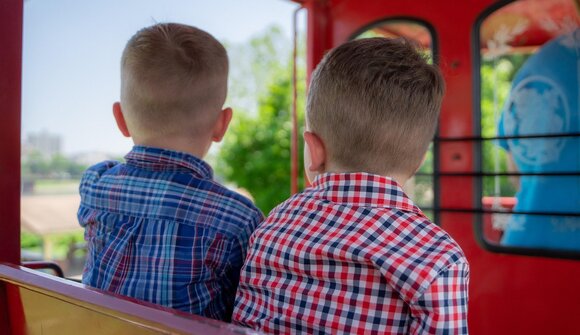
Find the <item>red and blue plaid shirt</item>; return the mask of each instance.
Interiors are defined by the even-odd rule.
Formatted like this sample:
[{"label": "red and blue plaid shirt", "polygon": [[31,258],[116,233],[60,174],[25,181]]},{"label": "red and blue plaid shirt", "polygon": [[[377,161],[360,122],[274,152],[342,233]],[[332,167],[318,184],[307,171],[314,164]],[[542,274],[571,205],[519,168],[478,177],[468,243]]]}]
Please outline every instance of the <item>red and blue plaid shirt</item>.
[{"label": "red and blue plaid shirt", "polygon": [[270,333],[338,334],[467,334],[467,313],[469,269],[465,256],[455,241],[439,227],[431,223],[404,193],[400,186],[390,178],[362,173],[324,174],[316,178],[312,187],[294,196],[274,209],[251,237],[249,250],[241,275],[233,317],[235,323]]},{"label": "red and blue plaid shirt", "polygon": [[85,227],[85,236],[88,246],[88,256],[83,275],[83,284],[196,314],[223,320],[230,320],[239,274],[246,252],[250,235],[262,218],[261,212],[246,198],[214,182],[211,168],[203,161],[189,154],[154,148],[136,146],[126,157],[126,164],[108,161],[95,165],[86,171],[80,184],[81,202],[78,215],[81,226]]}]

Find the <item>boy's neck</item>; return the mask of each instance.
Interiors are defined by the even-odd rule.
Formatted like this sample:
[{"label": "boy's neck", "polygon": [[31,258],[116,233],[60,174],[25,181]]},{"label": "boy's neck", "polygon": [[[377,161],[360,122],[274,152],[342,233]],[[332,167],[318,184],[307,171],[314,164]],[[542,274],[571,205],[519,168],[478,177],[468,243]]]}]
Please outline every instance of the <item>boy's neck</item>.
[{"label": "boy's neck", "polygon": [[188,153],[198,158],[203,159],[207,153],[212,142],[209,140],[205,141],[188,138],[176,137],[159,137],[161,138],[133,139],[135,145],[139,145],[153,147],[175,151]]},{"label": "boy's neck", "polygon": [[388,175],[385,177],[389,177],[395,180],[398,184],[402,186],[407,182],[409,178],[398,174],[394,174],[392,175]]},{"label": "boy's neck", "polygon": [[337,167],[333,168],[329,168],[324,171],[322,171],[319,173],[315,173],[311,176],[312,180],[309,181],[312,182],[319,174],[326,173],[353,173],[362,172],[371,174],[375,174],[390,178],[396,181],[399,185],[403,186],[410,178],[411,177],[401,174],[379,174],[371,172],[361,171],[353,171],[346,169],[335,168]]},{"label": "boy's neck", "polygon": [[346,169],[330,160],[327,163],[325,172],[340,173],[364,172],[366,173],[378,175],[391,178],[395,180],[401,186],[405,184],[410,177],[405,174],[397,173],[387,173],[364,171],[353,171],[349,169]]}]

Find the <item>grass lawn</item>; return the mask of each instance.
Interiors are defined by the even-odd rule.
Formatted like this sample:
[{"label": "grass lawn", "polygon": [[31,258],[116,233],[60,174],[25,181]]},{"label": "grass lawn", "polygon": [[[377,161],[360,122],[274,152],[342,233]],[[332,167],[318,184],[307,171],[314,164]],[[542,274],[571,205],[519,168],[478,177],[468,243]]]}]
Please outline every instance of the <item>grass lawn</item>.
[{"label": "grass lawn", "polygon": [[34,194],[70,194],[77,193],[79,185],[80,180],[58,179],[44,179],[42,180],[36,180],[34,186]]}]

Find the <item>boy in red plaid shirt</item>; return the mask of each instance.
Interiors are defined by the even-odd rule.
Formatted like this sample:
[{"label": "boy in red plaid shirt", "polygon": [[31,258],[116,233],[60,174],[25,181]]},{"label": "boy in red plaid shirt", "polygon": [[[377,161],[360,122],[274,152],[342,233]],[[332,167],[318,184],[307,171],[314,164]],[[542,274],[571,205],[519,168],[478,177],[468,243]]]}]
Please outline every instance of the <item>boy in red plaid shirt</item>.
[{"label": "boy in red plaid shirt", "polygon": [[279,205],[252,235],[237,294],[233,319],[235,323],[270,333],[337,334],[341,333],[436,334],[467,334],[467,312],[469,267],[462,250],[448,234],[429,220],[410,200],[401,187],[417,170],[433,137],[444,91],[444,81],[437,67],[429,64],[408,41],[378,38],[350,41],[328,53],[313,74],[307,106],[305,165],[312,186]]}]

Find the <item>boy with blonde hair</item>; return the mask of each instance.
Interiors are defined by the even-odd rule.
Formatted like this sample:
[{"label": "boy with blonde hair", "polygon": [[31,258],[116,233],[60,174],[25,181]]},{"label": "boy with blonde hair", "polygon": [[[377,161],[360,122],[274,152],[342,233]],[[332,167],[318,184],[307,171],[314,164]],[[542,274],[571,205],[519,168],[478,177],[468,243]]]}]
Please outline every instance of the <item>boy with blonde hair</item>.
[{"label": "boy with blonde hair", "polygon": [[107,160],[86,170],[80,185],[81,202],[78,215],[88,246],[88,256],[83,275],[83,284],[200,315],[222,320],[230,320],[240,270],[245,256],[249,237],[262,218],[260,211],[246,198],[214,182],[212,168],[202,160],[212,143],[222,140],[232,116],[232,109],[223,107],[227,91],[228,59],[224,47],[208,33],[193,27],[175,23],[159,24],[140,30],[127,43],[121,60],[121,101],[113,104],[113,115],[122,134],[133,139],[135,146],[125,157],[126,164]]},{"label": "boy with blonde hair", "polygon": [[339,46],[326,55],[313,74],[308,98],[305,160],[305,168],[313,185],[275,208],[251,237],[249,250],[240,278],[233,319],[236,323],[269,333],[344,334],[467,334],[467,294],[469,271],[466,259],[456,242],[440,228],[429,221],[405,194],[401,187],[418,169],[434,134],[444,89],[444,81],[436,66],[428,64],[408,41],[373,38],[352,41]]}]

